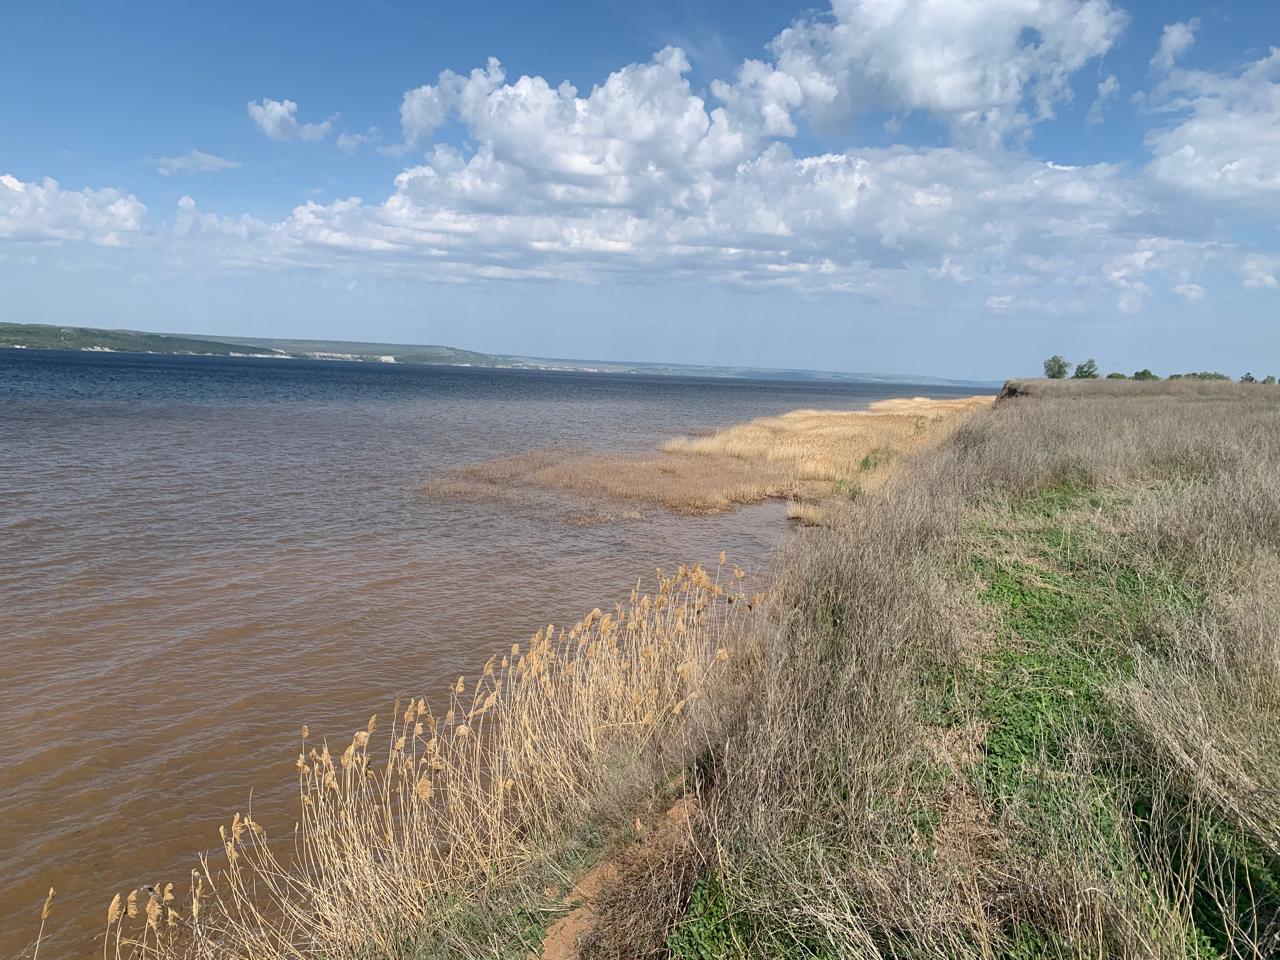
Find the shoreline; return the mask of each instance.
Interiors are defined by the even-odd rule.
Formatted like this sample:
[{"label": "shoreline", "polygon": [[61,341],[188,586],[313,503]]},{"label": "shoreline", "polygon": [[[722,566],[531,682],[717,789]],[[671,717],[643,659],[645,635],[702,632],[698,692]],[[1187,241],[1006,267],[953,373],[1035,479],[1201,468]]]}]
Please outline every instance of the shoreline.
[{"label": "shoreline", "polygon": [[[606,375],[664,376],[824,384],[856,384],[953,389],[998,387],[993,382],[895,374],[876,374],[790,368],[729,367],[645,361],[615,361],[492,354],[441,345],[297,339],[293,338],[219,337],[201,334],[176,334],[44,324],[20,324],[0,322],[0,341],[14,334],[25,335],[28,343],[0,342],[0,349],[39,349],[72,352],[110,352],[181,356],[224,356],[392,363],[457,368],[524,370],[565,373],[579,372]],[[75,346],[45,346],[56,331],[59,339],[77,342]],[[202,345],[227,348],[220,351],[200,350]],[[147,345],[171,349],[130,350]]]},{"label": "shoreline", "polygon": [[[751,503],[762,503],[764,498],[753,500],[749,503],[743,504],[740,506],[751,506]],[[51,929],[56,929],[56,916],[59,912],[55,907],[55,912],[54,919],[51,924]],[[703,457],[703,454],[687,454],[687,458],[690,458],[691,461],[693,457],[694,458],[699,458]],[[55,954],[49,954],[50,946],[46,944],[45,950],[41,954],[48,954],[51,956]],[[658,451],[657,456],[663,457],[667,457],[669,454],[662,452]],[[718,459],[715,457],[708,457],[707,460],[714,462]],[[659,507],[655,507],[661,512],[667,513],[666,509]],[[274,786],[268,791],[268,794],[274,794],[275,790]],[[674,517],[672,522],[683,522],[678,520],[678,512],[675,519]],[[863,419],[863,413],[858,413],[859,419]],[[731,504],[734,509],[741,504]],[[64,900],[65,904],[69,904],[70,901]],[[708,435],[712,436],[716,435],[713,430],[713,433]],[[54,951],[56,952],[56,947],[54,947]],[[212,826],[210,823],[210,830]],[[704,516],[702,515],[695,515],[698,516]],[[198,829],[198,824],[196,824],[196,825]],[[780,526],[780,531],[782,528]]]},{"label": "shoreline", "polygon": [[[108,694],[103,708],[60,721],[0,783],[14,833],[4,855],[7,897],[0,918],[6,957],[29,945],[29,903],[42,901],[51,880],[58,891],[40,955],[47,960],[85,953],[78,935],[96,932],[102,912],[96,877],[118,884],[180,879],[191,844],[217,843],[216,822],[253,793],[255,814],[278,831],[290,827],[291,784],[280,773],[282,735],[304,720],[315,731],[343,731],[400,690],[435,690],[503,637],[521,638],[528,613],[568,623],[605,599],[625,599],[636,578],[667,558],[699,560],[713,567],[720,549],[757,570],[786,526],[783,503],[688,521],[661,510],[615,525],[563,526],[556,515],[429,502],[416,491],[428,464],[445,464],[418,415],[440,392],[408,377],[385,408],[381,386],[368,402],[335,404],[326,385],[344,377],[401,381],[307,363],[306,380],[279,390],[279,373],[236,360],[206,365],[236,371],[230,403],[222,374],[186,381],[187,362],[104,357],[46,359],[30,369],[41,379],[6,380],[22,411],[40,414],[11,451],[30,467],[13,474],[32,522],[12,530],[13,571],[48,571],[23,578],[7,620],[14,649],[34,650],[42,683],[29,687],[15,658],[11,712],[41,719],[59,714],[58,690],[97,697],[81,677],[100,676]],[[734,421],[742,401],[750,411],[839,401],[845,392],[799,390],[672,384],[654,396],[648,384],[516,374],[509,378],[478,378],[485,392],[463,410],[484,432],[458,450],[513,445],[516,437],[570,435],[604,446],[611,428],[587,425],[572,405],[556,420],[562,385],[609,404],[655,446],[671,429]],[[129,496],[106,501],[89,488],[71,504],[40,492],[38,472],[68,461],[57,453],[120,467]],[[333,438],[320,459],[308,434],[316,429]],[[227,680],[207,689],[190,663]],[[289,535],[276,547],[265,539],[274,529]],[[293,495],[267,498],[284,481]],[[87,660],[64,684],[63,670]],[[192,456],[173,461],[175,443]]]},{"label": "shoreline", "polygon": [[[823,413],[821,417],[828,418],[834,416],[838,419],[847,419],[851,422],[859,425],[879,423],[881,418],[873,410],[844,414]],[[700,461],[704,459],[713,465],[720,462],[719,456],[713,454],[709,456],[701,453],[689,453],[671,454],[667,452],[658,450],[652,455],[659,458],[670,458],[679,461]],[[687,442],[697,443],[707,440],[713,440],[720,435],[733,430],[753,426],[749,423],[721,431],[714,431],[704,436],[696,437]],[[763,502],[766,498],[762,497],[749,501],[745,504],[732,503],[727,506],[730,508],[735,508],[740,505],[746,505]],[[890,403],[891,408],[894,404],[910,403],[903,398]],[[812,478],[812,482],[823,484],[830,488],[832,484]],[[789,456],[782,459],[789,465],[793,463],[794,458]],[[666,512],[665,507],[660,504],[652,508]],[[924,403],[927,407],[935,401],[915,401],[919,403]],[[788,435],[792,440],[795,431],[790,431]],[[991,398],[985,398],[982,402],[989,403]],[[825,426],[830,427],[830,423],[824,420]],[[951,401],[938,401],[945,405]],[[902,411],[896,411],[895,415],[900,415]],[[784,420],[791,414],[782,416]],[[680,515],[676,511],[676,516]]]},{"label": "shoreline", "polygon": [[[828,527],[791,541],[768,594],[741,594],[737,570],[681,567],[652,594],[558,632],[551,627],[486,663],[478,678],[459,677],[448,713],[412,703],[376,748],[374,720],[336,760],[326,749],[300,758],[306,824],[299,840],[341,895],[294,871],[280,901],[259,903],[247,880],[281,875],[249,820],[232,820],[221,879],[236,902],[208,929],[253,943],[253,960],[286,956],[300,930],[275,918],[321,909],[320,951],[361,948],[396,957],[435,952],[558,959],[591,956],[854,956],[860,943],[925,956],[975,943],[1082,958],[1087,956],[1245,947],[1280,920],[1280,857],[1272,841],[1280,815],[1238,782],[1280,784],[1280,752],[1258,752],[1254,739],[1280,729],[1273,647],[1238,610],[1278,617],[1272,576],[1250,577],[1261,549],[1280,570],[1280,523],[1254,524],[1258,509],[1280,510],[1271,480],[1280,444],[1257,445],[1280,397],[1228,388],[1098,390],[1037,384],[1033,393],[972,414],[962,435],[919,450],[890,485],[842,504]],[[188,956],[159,929],[152,940],[161,957]],[[1206,617],[1229,650],[1203,648]],[[1198,759],[1211,742],[1223,761],[1208,770]],[[1240,737],[1240,697],[1255,721]],[[931,923],[913,924],[922,903],[932,904]]]}]

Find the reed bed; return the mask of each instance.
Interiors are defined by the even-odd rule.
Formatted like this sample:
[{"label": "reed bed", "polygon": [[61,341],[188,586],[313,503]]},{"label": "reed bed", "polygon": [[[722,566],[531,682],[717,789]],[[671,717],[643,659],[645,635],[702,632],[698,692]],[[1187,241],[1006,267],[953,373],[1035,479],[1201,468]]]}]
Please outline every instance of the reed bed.
[{"label": "reed bed", "polygon": [[798,495],[801,487],[792,473],[779,464],[758,465],[735,459],[656,454],[616,455],[576,451],[532,451],[454,468],[424,484],[423,490],[428,496],[453,500],[494,502],[540,510],[558,505],[546,495],[567,495],[572,499],[565,513],[566,519],[595,515],[616,517],[619,504],[624,508],[624,516],[639,516],[627,507],[659,507],[687,515],[714,515],[739,505]]},{"label": "reed bed", "polygon": [[668,453],[722,456],[755,464],[785,464],[788,473],[798,481],[823,481],[831,483],[863,474],[937,438],[938,427],[951,418],[991,405],[989,396],[946,400],[919,398],[877,401],[864,411],[797,410],[779,416],[762,418],[721,430],[704,437],[674,439],[663,445]]},{"label": "reed bed", "polygon": [[583,451],[534,451],[456,468],[424,485],[429,496],[517,503],[533,491],[558,491],[596,503],[627,503],[658,507],[689,515],[706,515],[772,499],[788,499],[796,518],[817,521],[822,511],[814,505],[834,495],[849,495],[878,484],[887,473],[884,469],[905,453],[937,440],[966,415],[991,403],[990,396],[946,400],[922,398],[878,401],[864,411],[800,410],[723,429],[703,437],[673,437],[658,453],[600,454]]},{"label": "reed bed", "polygon": [[292,836],[275,837],[254,816],[238,814],[220,830],[221,854],[203,858],[186,891],[161,883],[114,897],[108,909],[103,954],[108,957],[213,958],[492,956],[537,947],[537,917],[554,915],[558,889],[571,875],[579,834],[618,820],[670,772],[684,769],[716,733],[732,687],[730,642],[753,603],[741,593],[741,574],[722,565],[714,577],[699,567],[681,568],[609,614],[596,610],[569,629],[546,628],[488,660],[474,677],[458,677],[442,713],[420,698],[400,704],[385,722],[374,717],[339,750],[314,741],[305,727],[298,760],[299,810]]}]

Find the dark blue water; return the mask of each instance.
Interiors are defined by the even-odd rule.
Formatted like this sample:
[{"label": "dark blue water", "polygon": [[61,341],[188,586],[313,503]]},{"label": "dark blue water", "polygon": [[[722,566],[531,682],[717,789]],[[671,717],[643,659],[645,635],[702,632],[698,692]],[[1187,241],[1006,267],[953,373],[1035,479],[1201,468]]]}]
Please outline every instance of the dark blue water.
[{"label": "dark blue water", "polygon": [[[803,383],[402,366],[369,363],[0,350],[0,690],[0,725],[12,735],[0,783],[0,956],[11,955],[32,937],[29,925],[50,882],[58,888],[61,917],[98,916],[113,890],[186,876],[192,851],[213,842],[218,822],[253,794],[260,819],[283,816],[290,793],[293,734],[305,721],[317,735],[345,736],[401,693],[429,693],[549,621],[566,623],[624,596],[656,566],[716,558],[722,548],[747,568],[760,568],[786,529],[781,504],[768,504],[712,518],[677,518],[657,510],[598,526],[572,526],[549,501],[497,504],[432,499],[422,485],[454,465],[540,448],[564,446],[639,453],[668,437],[804,407],[851,409],[903,393],[942,396],[969,392],[927,387]],[[86,931],[71,925],[41,955],[69,952]]]},{"label": "dark blue water", "polygon": [[851,397],[860,402],[903,395],[964,396],[972,389],[914,385],[615,374],[325,361],[0,349],[0,401],[86,401],[104,403],[223,405],[267,403],[319,404],[386,403],[427,396],[517,401],[529,397],[588,403],[603,398],[692,396],[753,399],[776,411],[768,398],[785,399],[783,407],[847,408]]}]

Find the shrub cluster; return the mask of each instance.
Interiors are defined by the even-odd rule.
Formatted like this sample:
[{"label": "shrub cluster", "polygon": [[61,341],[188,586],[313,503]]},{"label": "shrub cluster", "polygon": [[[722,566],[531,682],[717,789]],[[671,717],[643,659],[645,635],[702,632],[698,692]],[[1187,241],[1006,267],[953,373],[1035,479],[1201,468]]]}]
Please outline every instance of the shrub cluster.
[{"label": "shrub cluster", "polygon": [[[1058,380],[1067,378],[1069,373],[1072,379],[1096,379],[1100,376],[1097,363],[1092,357],[1074,366],[1062,356],[1056,354],[1044,360],[1043,369],[1046,378]],[[1230,377],[1223,373],[1210,371],[1169,374],[1168,379],[1192,379],[1230,381]],[[1250,372],[1246,372],[1240,379],[1241,383],[1261,383],[1272,385],[1277,383],[1277,376],[1271,375],[1258,379]],[[1136,380],[1157,380],[1161,378],[1147,367],[1134,372],[1131,376]],[[1106,379],[1128,379],[1130,375],[1117,371],[1106,374]]]}]

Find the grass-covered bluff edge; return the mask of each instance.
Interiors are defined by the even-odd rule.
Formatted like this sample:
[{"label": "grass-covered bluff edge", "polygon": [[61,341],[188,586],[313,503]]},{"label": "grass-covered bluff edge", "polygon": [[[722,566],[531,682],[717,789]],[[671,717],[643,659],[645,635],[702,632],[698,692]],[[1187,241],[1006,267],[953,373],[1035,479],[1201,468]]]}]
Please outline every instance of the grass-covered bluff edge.
[{"label": "grass-covered bluff edge", "polygon": [[[293,856],[270,844],[262,827],[238,817],[225,833],[222,859],[198,870],[191,898],[158,892],[115,904],[106,952],[198,957],[523,957],[543,951],[543,933],[569,909],[564,896],[594,861],[613,862],[575,951],[583,957],[1267,957],[1280,951],[1280,460],[1280,391],[1255,384],[1102,382],[1020,383],[1015,397],[971,416],[938,445],[905,459],[891,484],[843,503],[823,527],[800,532],[784,551],[768,597],[740,597],[728,572],[685,571],[605,622],[600,615],[488,664],[441,717],[416,702],[390,728],[383,762],[374,762],[375,727],[359,732],[339,759],[320,747],[299,757],[302,813]],[[666,806],[684,796],[689,825],[656,846],[642,813]]]}]

